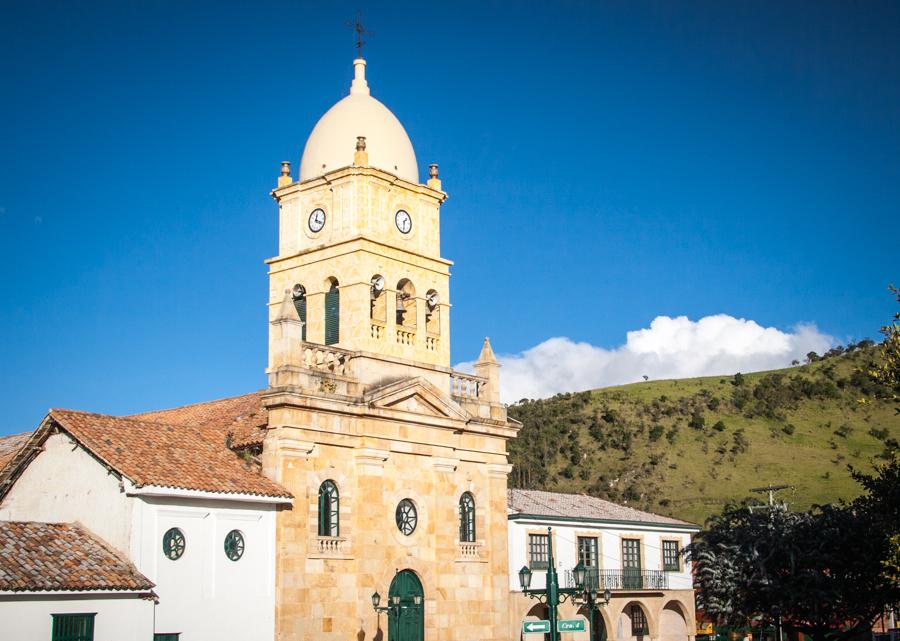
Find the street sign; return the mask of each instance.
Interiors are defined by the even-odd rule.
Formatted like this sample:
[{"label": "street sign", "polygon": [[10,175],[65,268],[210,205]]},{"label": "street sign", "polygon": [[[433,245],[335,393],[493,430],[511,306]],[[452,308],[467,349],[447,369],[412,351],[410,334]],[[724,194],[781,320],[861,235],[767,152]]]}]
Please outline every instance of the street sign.
[{"label": "street sign", "polygon": [[551,630],[550,622],[547,620],[535,620],[533,621],[527,621],[523,622],[523,632],[528,633],[549,633]]},{"label": "street sign", "polygon": [[585,623],[584,619],[576,619],[574,620],[559,620],[557,623],[557,628],[558,632],[566,632],[585,631]]}]

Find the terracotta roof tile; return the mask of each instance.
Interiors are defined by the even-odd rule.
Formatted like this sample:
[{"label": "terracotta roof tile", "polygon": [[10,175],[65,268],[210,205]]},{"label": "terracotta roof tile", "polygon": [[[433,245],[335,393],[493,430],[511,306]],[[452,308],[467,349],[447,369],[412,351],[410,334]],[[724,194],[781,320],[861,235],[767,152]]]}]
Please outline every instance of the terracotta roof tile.
[{"label": "terracotta roof tile", "polygon": [[694,524],[668,517],[639,510],[607,501],[599,498],[582,494],[569,494],[534,490],[508,489],[508,505],[510,512],[529,515],[604,520],[638,522],[654,524],[666,524],[684,526],[694,526]]},{"label": "terracotta roof tile", "polygon": [[31,432],[24,433],[0,437],[0,469],[4,468],[7,463],[11,460],[26,443],[33,433]]},{"label": "terracotta roof tile", "polygon": [[221,435],[223,440],[227,434],[231,433],[231,447],[236,448],[262,444],[268,419],[266,410],[262,404],[262,392],[254,392],[240,396],[193,404],[165,410],[152,411],[131,415],[130,418],[176,425],[191,425]]},{"label": "terracotta roof tile", "polygon": [[100,590],[149,591],[155,585],[137,570],[135,566],[116,551],[77,524],[57,524],[13,521],[0,523],[0,591],[85,591]]},{"label": "terracotta roof tile", "polygon": [[287,490],[250,468],[225,446],[224,436],[215,431],[189,425],[173,425],[151,421],[68,410],[53,409],[48,416],[96,456],[140,487],[150,485],[215,492],[252,494],[275,497],[292,497]]}]

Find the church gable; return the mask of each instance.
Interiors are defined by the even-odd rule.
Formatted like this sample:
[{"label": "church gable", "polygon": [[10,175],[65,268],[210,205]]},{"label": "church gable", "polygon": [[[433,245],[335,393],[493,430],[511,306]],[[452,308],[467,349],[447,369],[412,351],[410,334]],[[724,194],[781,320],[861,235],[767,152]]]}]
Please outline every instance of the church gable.
[{"label": "church gable", "polygon": [[469,414],[443,393],[435,386],[423,378],[417,377],[389,384],[371,391],[366,395],[365,399],[368,405],[373,408],[396,410],[455,420],[467,421],[471,418]]}]

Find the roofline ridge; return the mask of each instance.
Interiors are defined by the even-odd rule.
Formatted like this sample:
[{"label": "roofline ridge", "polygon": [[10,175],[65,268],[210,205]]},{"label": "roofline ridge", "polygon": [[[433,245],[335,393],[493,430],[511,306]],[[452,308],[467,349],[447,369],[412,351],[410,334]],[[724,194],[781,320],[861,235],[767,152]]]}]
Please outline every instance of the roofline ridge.
[{"label": "roofline ridge", "polygon": [[254,395],[265,393],[267,390],[255,390],[255,391],[233,396],[227,396],[222,398],[185,404],[167,408],[146,411],[130,414],[118,416],[118,418],[133,418],[148,414],[154,414],[164,412],[168,412],[197,406],[207,405]]}]

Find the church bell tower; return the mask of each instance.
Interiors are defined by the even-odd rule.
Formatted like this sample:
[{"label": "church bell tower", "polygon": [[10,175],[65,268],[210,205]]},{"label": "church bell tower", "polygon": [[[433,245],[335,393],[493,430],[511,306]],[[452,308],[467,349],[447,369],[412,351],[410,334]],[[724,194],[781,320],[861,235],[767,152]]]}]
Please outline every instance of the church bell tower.
[{"label": "church bell tower", "polygon": [[273,323],[270,344],[270,369],[278,367],[285,358],[280,352],[278,319],[294,307],[302,340],[326,346],[445,367],[450,366],[449,319],[449,261],[440,256],[440,206],[448,196],[441,189],[437,165],[430,165],[428,183],[420,185],[415,154],[408,135],[396,117],[371,95],[365,74],[366,62],[361,58],[354,60],[354,75],[349,95],[333,106],[317,123],[306,144],[300,165],[299,181],[292,181],[289,163],[283,163],[277,189],[271,192],[279,207],[279,254],[270,260],[270,319]]}]

